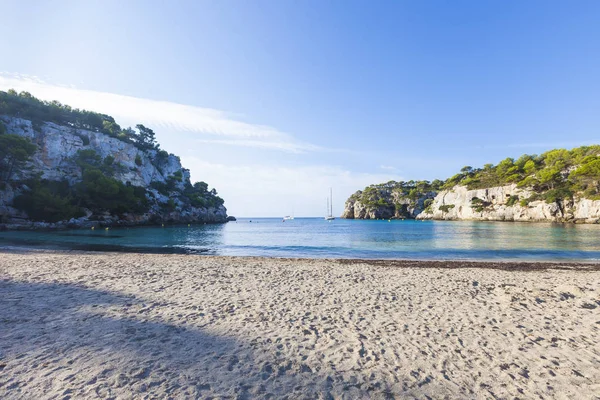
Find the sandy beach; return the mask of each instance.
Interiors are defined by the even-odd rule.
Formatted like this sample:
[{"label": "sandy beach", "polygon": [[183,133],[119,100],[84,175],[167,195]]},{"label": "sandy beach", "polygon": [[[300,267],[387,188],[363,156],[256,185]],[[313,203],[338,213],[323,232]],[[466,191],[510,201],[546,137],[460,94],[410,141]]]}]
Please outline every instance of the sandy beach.
[{"label": "sandy beach", "polygon": [[600,264],[589,265],[300,260],[172,255],[30,252],[0,252],[0,399],[152,398],[305,399],[516,399],[600,399]]}]

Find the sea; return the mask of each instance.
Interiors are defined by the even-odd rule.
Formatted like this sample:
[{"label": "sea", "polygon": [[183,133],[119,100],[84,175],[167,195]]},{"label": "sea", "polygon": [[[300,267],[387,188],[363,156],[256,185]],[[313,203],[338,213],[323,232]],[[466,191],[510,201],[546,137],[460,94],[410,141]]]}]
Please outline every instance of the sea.
[{"label": "sea", "polygon": [[220,224],[202,224],[124,228],[53,231],[0,231],[0,247],[13,247],[70,250],[160,253],[236,256],[253,256],[307,258],[451,260],[497,260],[546,261],[600,261],[600,225],[588,225],[536,223],[455,221],[374,220],[353,220],[337,219],[329,222],[321,218],[299,218],[284,221],[280,218],[240,218],[236,221]]}]

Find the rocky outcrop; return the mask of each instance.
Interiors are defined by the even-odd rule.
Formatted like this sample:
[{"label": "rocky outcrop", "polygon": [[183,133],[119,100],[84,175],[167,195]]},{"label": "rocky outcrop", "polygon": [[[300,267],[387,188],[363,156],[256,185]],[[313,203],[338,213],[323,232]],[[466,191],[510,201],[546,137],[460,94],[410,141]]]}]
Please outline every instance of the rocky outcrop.
[{"label": "rocky outcrop", "polygon": [[[131,144],[109,136],[103,133],[61,126],[51,123],[44,123],[36,131],[31,121],[18,118],[0,117],[8,133],[15,134],[28,138],[41,149],[36,153],[31,163],[33,171],[41,173],[43,179],[54,180],[67,179],[70,183],[77,182],[81,176],[81,170],[73,160],[78,151],[89,149],[96,151],[102,158],[112,156],[122,167],[115,174],[115,178],[125,183],[137,186],[148,187],[152,181],[165,182],[166,178],[178,171],[184,171],[189,182],[189,172],[183,169],[178,157],[170,155],[163,161],[156,164],[157,150],[143,151]],[[179,188],[183,188],[183,180]]]},{"label": "rocky outcrop", "polygon": [[365,205],[361,200],[362,191],[358,191],[347,200],[341,217],[349,219],[396,219],[401,218],[427,220],[464,220],[499,221],[596,223],[600,223],[600,200],[593,200],[575,197],[573,200],[548,203],[542,200],[532,201],[523,201],[531,198],[534,193],[528,189],[521,189],[516,184],[482,189],[470,190],[463,186],[456,186],[449,190],[421,194],[415,201],[394,192],[380,192],[385,200]]},{"label": "rocky outcrop", "polygon": [[[142,150],[134,145],[99,132],[59,125],[52,123],[43,123],[36,126],[29,120],[8,116],[0,116],[0,121],[6,129],[6,133],[19,135],[28,138],[39,148],[25,170],[15,175],[11,184],[6,184],[0,192],[0,220],[4,228],[36,228],[87,227],[97,225],[134,225],[158,223],[184,223],[227,222],[227,212],[224,206],[193,207],[181,194],[186,186],[190,185],[190,175],[188,170],[183,168],[178,157],[172,154],[160,153],[156,150]],[[75,161],[75,157],[80,150],[93,150],[103,159],[110,156],[119,167],[115,169],[113,177],[127,185],[145,187],[150,205],[149,210],[143,214],[124,214],[120,215],[100,214],[87,210],[85,217],[54,223],[34,222],[29,220],[27,215],[13,207],[15,198],[28,188],[19,183],[35,174],[49,181],[68,181],[71,185],[81,181],[81,169]],[[175,174],[182,177],[175,181],[175,192],[167,194],[150,187],[154,183],[164,183]],[[167,212],[163,205],[172,200],[172,205]]]},{"label": "rocky outcrop", "polygon": [[435,198],[435,192],[431,192],[422,194],[413,200],[396,192],[389,191],[383,195],[389,197],[389,201],[385,203],[365,204],[361,199],[363,191],[358,191],[346,201],[344,210],[340,218],[351,219],[413,219],[423,211],[425,207],[425,200]]},{"label": "rocky outcrop", "polygon": [[456,186],[449,190],[445,190],[438,193],[433,202],[425,211],[416,216],[417,219],[452,220],[510,221],[537,222],[559,222],[600,223],[600,201],[578,198],[568,201],[550,203],[540,200],[522,204],[522,200],[530,198],[533,193],[529,190],[519,188],[515,185],[508,185],[483,189],[469,190],[463,186]]}]

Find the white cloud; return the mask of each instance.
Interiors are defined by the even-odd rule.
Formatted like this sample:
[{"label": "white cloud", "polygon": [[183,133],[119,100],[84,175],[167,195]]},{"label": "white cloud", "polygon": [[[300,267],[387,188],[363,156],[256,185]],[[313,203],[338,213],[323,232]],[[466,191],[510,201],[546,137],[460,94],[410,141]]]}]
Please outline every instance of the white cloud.
[{"label": "white cloud", "polygon": [[389,171],[397,171],[399,170],[395,167],[386,165],[380,165],[380,169],[386,170]]},{"label": "white cloud", "polygon": [[302,153],[312,151],[325,151],[325,149],[319,146],[304,143],[286,142],[267,141],[259,140],[243,140],[235,139],[237,140],[217,139],[200,139],[195,142],[202,144],[210,144],[234,146],[257,148],[276,150],[293,153]]},{"label": "white cloud", "polygon": [[212,185],[212,182],[228,182],[221,187],[217,187],[219,194],[225,199],[229,214],[240,216],[284,216],[294,211],[296,216],[317,216],[324,215],[330,186],[333,191],[333,206],[335,215],[341,215],[345,200],[354,192],[370,184],[384,182],[397,178],[395,175],[386,173],[377,174],[367,173],[355,173],[341,167],[328,165],[293,167],[258,165],[230,165],[207,162],[195,157],[182,157],[182,162],[191,168],[193,180],[204,180]]},{"label": "white cloud", "polygon": [[57,100],[73,107],[91,110],[112,115],[119,121],[137,121],[154,128],[163,128],[181,133],[192,133],[206,137],[203,142],[237,146],[256,147],[279,151],[299,153],[323,150],[318,146],[297,140],[293,136],[266,125],[248,123],[239,120],[231,113],[214,109],[186,105],[170,102],[152,100],[109,93],[78,89],[67,86],[46,84],[37,77],[16,74],[0,73],[0,90],[12,89],[31,92],[35,96],[44,100]]}]

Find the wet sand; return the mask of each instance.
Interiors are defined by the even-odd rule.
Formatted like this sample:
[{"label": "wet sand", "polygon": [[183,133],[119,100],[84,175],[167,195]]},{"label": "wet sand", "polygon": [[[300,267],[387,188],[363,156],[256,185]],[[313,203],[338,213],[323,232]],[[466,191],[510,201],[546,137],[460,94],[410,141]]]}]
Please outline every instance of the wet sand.
[{"label": "wet sand", "polygon": [[74,398],[179,398],[398,399],[489,398],[600,399],[600,264],[584,264],[307,260],[171,255],[39,252],[0,252],[0,398]]}]

